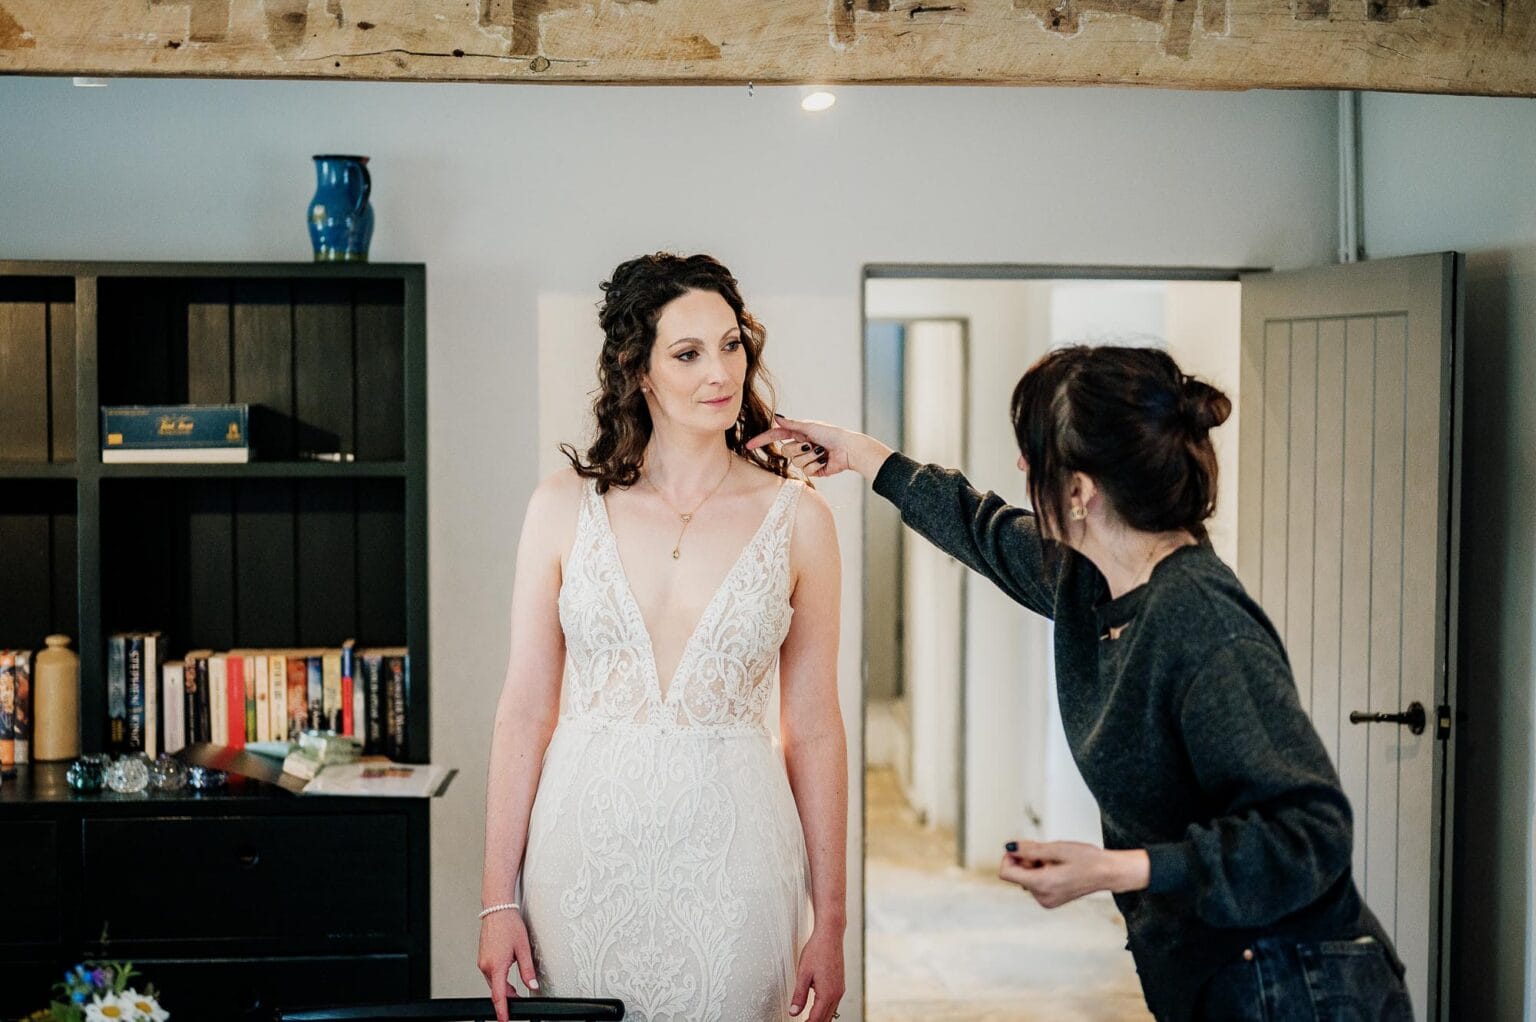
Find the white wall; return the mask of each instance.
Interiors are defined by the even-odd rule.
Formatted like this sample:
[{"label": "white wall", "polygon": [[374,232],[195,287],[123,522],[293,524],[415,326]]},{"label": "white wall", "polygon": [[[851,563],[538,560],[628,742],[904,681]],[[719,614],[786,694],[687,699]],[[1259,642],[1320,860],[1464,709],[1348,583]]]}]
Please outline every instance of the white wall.
[{"label": "white wall", "polygon": [[[1021,836],[1041,836],[1027,823],[1026,806],[1048,827],[1045,748],[1048,738],[1047,694],[1053,684],[1048,623],[1022,610],[982,576],[967,572],[965,658],[967,715],[965,745],[966,864],[973,867],[995,866],[1002,841]],[[874,278],[865,284],[866,315],[872,318],[911,319],[954,317],[966,320],[969,355],[968,454],[962,467],[977,488],[995,491],[1011,503],[1028,505],[1025,477],[1016,468],[1018,453],[1007,416],[1013,386],[1033,361],[1047,350],[1051,283],[1036,281]],[[1071,758],[1062,742],[1060,754]]]},{"label": "white wall", "polygon": [[[911,738],[911,782],[908,794],[911,805],[929,825],[955,830],[961,818],[961,695],[960,676],[965,628],[964,593],[970,574],[963,565],[910,530],[901,531],[903,567],[903,669]],[[903,405],[905,448],[920,463],[963,464],[965,431],[963,395],[967,389],[965,333],[960,322],[928,320],[909,323],[904,344],[905,399]]]},{"label": "white wall", "polygon": [[[736,270],[771,331],[767,357],[782,384],[781,407],[791,414],[859,421],[859,266],[868,261],[1196,264],[1294,267],[1331,260],[1335,233],[1335,103],[1328,94],[901,88],[844,89],[834,110],[816,119],[801,112],[790,89],[603,88],[341,83],[120,81],[105,89],[74,89],[67,79],[0,78],[0,253],[9,258],[308,259],[303,211],[313,188],[309,154],[348,150],[372,155],[378,222],[372,257],[428,264],[430,560],[433,749],[463,773],[433,811],[433,983],[437,995],[472,994],[483,988],[474,967],[488,722],[504,666],[512,567],[522,510],[541,468],[540,296],[599,296],[595,285],[623,258],[663,246],[714,251]],[[825,490],[837,508],[844,553],[846,607],[857,606],[860,487],[835,480]],[[858,614],[845,615],[841,689],[858,765]],[[857,889],[861,805],[851,807],[852,921],[861,918]],[[862,985],[857,928],[848,936],[850,987]],[[912,152],[938,155],[930,170],[910,172]],[[571,351],[572,365],[590,373],[587,355]]]},{"label": "white wall", "polygon": [[1451,981],[1455,1019],[1536,1018],[1536,956],[1532,829],[1536,816],[1532,731],[1536,718],[1536,417],[1530,386],[1536,378],[1536,117],[1536,101],[1367,94],[1363,101],[1364,241],[1371,258],[1450,249],[1467,252],[1463,461],[1460,674],[1456,795],[1457,833],[1453,877],[1455,937]]},{"label": "white wall", "polygon": [[1239,460],[1239,393],[1241,352],[1240,333],[1241,284],[1228,282],[1186,281],[1165,284],[1166,349],[1184,371],[1222,390],[1231,401],[1232,411],[1228,421],[1211,434],[1218,461],[1218,495],[1216,512],[1207,525],[1213,549],[1229,565],[1236,566],[1237,496],[1242,467]]}]

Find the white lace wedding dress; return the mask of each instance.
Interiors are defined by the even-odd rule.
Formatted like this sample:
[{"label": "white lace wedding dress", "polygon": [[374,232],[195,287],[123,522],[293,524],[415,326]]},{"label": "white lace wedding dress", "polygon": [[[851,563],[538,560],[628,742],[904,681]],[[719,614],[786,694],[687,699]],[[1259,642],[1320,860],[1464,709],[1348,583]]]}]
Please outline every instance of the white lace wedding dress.
[{"label": "white lace wedding dress", "polygon": [[566,707],[547,752],[531,820],[523,880],[523,909],[533,940],[542,996],[614,996],[626,1002],[626,1018],[650,1022],[783,1022],[793,990],[796,956],[809,928],[805,842],[780,751],[763,718],[774,689],[779,649],[789,630],[789,545],[801,483],[788,479],[697,623],[665,692],[660,685],[651,640],[621,564],[605,503],[589,481],[558,602],[567,649]]}]

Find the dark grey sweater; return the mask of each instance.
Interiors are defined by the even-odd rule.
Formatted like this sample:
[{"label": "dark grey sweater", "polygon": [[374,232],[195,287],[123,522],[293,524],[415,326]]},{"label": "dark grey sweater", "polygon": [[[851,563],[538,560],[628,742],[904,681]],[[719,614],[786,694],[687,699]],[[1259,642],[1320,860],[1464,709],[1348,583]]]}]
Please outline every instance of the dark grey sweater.
[{"label": "dark grey sweater", "polygon": [[1368,934],[1391,946],[1358,894],[1351,873],[1352,814],[1325,749],[1300,704],[1284,649],[1270,621],[1207,543],[1181,548],[1156,564],[1148,583],[1115,599],[1092,562],[1064,547],[1046,556],[1033,514],[971,488],[962,475],[895,454],[881,467],[873,489],[897,505],[907,525],[993,582],[1018,603],[1054,621],[1059,704],[1070,749],[1100,808],[1105,847],[1147,849],[1151,883],[1146,891],[1117,895],[1148,1004],[1160,1019],[1189,1019],[1203,981],[1260,936],[1293,935],[1300,940],[1346,939]]}]

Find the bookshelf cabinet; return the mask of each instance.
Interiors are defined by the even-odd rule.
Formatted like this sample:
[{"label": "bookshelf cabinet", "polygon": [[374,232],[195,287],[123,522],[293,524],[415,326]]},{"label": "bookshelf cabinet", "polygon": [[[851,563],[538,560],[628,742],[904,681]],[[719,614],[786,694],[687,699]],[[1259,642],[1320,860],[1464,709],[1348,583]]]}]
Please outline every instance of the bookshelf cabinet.
[{"label": "bookshelf cabinet", "polygon": [[[169,660],[197,648],[391,646],[410,648],[405,761],[429,762],[427,557],[425,268],[415,264],[0,262],[0,648],[39,648],[49,632],[69,634],[80,657],[82,747],[105,752],[107,636],[120,631],[162,631]],[[42,1006],[60,970],[87,956],[131,959],[162,989],[176,1018],[238,1018],[252,1008],[427,996],[429,990],[428,801],[399,799],[308,799],[237,777],[226,792],[134,796],[73,794],[63,782],[64,764],[33,764],[0,784],[0,851],[10,892],[0,923],[0,1020]],[[98,410],[103,404],[249,403],[253,459],[249,464],[102,464]],[[349,462],[306,460],[306,452],[350,452]]]},{"label": "bookshelf cabinet", "polygon": [[[425,269],[419,265],[0,262],[0,551],[8,577],[0,589],[0,648],[39,648],[50,631],[71,634],[81,658],[83,749],[103,752],[106,710],[106,636],[119,631],[163,631],[171,659],[196,648],[337,646],[350,637],[361,647],[406,646],[411,652],[405,760],[429,761],[425,421]],[[248,464],[103,464],[99,457],[99,409],[103,404],[250,403],[253,461]],[[356,460],[337,463],[303,459],[306,452],[346,452]]]}]

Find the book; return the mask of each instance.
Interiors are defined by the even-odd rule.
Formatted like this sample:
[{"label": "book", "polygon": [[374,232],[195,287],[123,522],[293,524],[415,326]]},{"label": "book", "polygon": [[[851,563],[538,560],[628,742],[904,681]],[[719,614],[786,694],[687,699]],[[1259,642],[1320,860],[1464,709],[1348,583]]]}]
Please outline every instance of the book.
[{"label": "book", "polygon": [[382,656],[381,671],[381,686],[383,694],[383,753],[392,759],[404,756],[408,748],[407,700],[409,691],[408,668],[409,660],[407,650],[399,646],[376,650]]},{"label": "book", "polygon": [[188,714],[190,733],[197,743],[212,743],[210,667],[209,662],[213,651],[205,649],[189,652],[185,659],[186,666],[185,679],[188,687],[189,705]]},{"label": "book", "polygon": [[219,405],[171,405],[103,406],[101,410],[101,455],[103,463],[171,461],[200,462],[245,462],[250,460],[249,430],[249,406],[242,404]]},{"label": "book", "polygon": [[322,729],[342,732],[343,697],[342,693],[341,650],[326,650],[321,654],[324,710]]},{"label": "book", "polygon": [[162,707],[164,715],[164,725],[163,752],[176,753],[188,744],[186,726],[185,701],[185,661],[173,660],[164,663],[161,670]]},{"label": "book", "polygon": [[227,656],[215,653],[207,657],[208,675],[207,681],[210,712],[210,741],[215,744],[226,745],[229,739]]},{"label": "book", "polygon": [[15,765],[14,719],[15,715],[15,684],[14,655],[8,651],[0,651],[0,769],[9,769]]},{"label": "book", "polygon": [[356,762],[325,764],[302,789],[303,795],[342,795],[376,797],[407,797],[428,798],[442,796],[458,769],[426,764],[406,764],[361,760]]},{"label": "book", "polygon": [[308,673],[307,658],[297,651],[290,651],[286,657],[287,671],[286,701],[287,709],[287,721],[286,736],[289,741],[297,741],[299,736],[308,725]]},{"label": "book", "polygon": [[160,749],[160,717],[159,710],[160,694],[159,690],[160,664],[163,657],[160,632],[150,632],[144,634],[144,730],[145,742],[143,751],[152,759],[157,756]]},{"label": "book", "polygon": [[363,704],[360,697],[361,689],[357,682],[357,674],[355,660],[355,640],[349,639],[342,643],[340,664],[342,693],[342,722],[341,733],[350,736],[357,736],[356,719],[356,711]]},{"label": "book", "polygon": [[243,703],[244,717],[242,731],[242,743],[256,740],[257,695],[255,689],[256,684],[255,671],[255,656],[251,653],[244,653],[242,657],[243,687],[244,696]]},{"label": "book", "polygon": [[107,728],[106,743],[108,751],[119,752],[124,751],[127,735],[127,637],[120,633],[108,637],[107,687]]},{"label": "book", "polygon": [[286,741],[288,732],[287,699],[287,660],[284,652],[276,652],[268,655],[268,671],[270,683],[269,721],[269,740],[274,741]]},{"label": "book", "polygon": [[251,462],[249,448],[173,448],[169,449],[104,449],[101,453],[101,463],[127,464],[132,463],[197,463],[220,464],[226,463],[241,464]]},{"label": "book", "polygon": [[266,653],[258,653],[253,656],[255,687],[254,716],[251,730],[254,731],[249,741],[264,742],[271,739],[270,688],[269,672],[270,658]]},{"label": "book", "polygon": [[131,633],[125,637],[126,705],[126,734],[123,748],[129,752],[145,752],[145,689],[144,666],[144,636],[140,633]]},{"label": "book", "polygon": [[324,703],[323,669],[319,652],[313,650],[305,656],[306,668],[306,698],[308,710],[308,720],[306,726],[311,729],[322,730],[326,729]]},{"label": "book", "polygon": [[362,676],[364,693],[364,724],[362,737],[365,754],[382,754],[384,750],[383,729],[383,656],[370,650],[357,656],[358,673]]},{"label": "book", "polygon": [[15,762],[20,765],[30,764],[30,745],[32,729],[31,682],[32,651],[20,650],[14,652],[14,722]]},{"label": "book", "polygon": [[227,693],[226,711],[227,717],[225,744],[235,748],[242,748],[245,742],[247,714],[245,672],[245,658],[242,654],[225,654],[224,658]]}]

